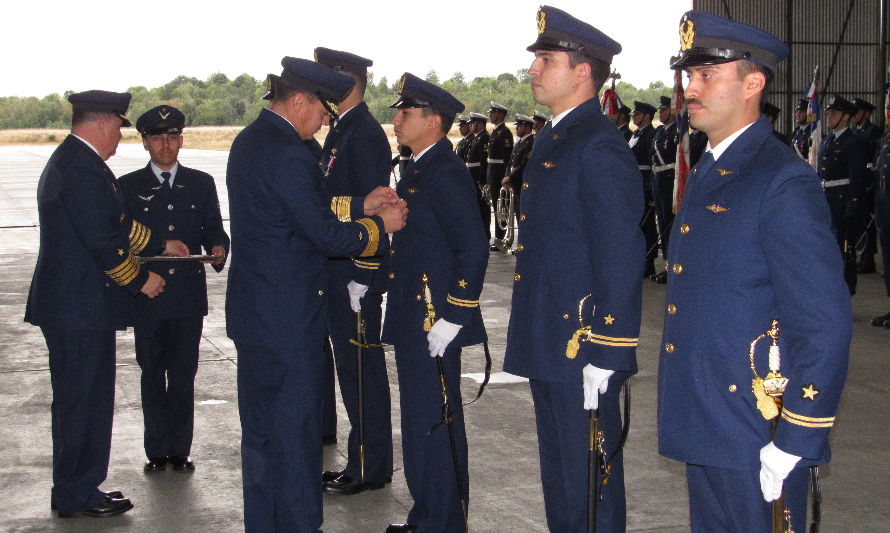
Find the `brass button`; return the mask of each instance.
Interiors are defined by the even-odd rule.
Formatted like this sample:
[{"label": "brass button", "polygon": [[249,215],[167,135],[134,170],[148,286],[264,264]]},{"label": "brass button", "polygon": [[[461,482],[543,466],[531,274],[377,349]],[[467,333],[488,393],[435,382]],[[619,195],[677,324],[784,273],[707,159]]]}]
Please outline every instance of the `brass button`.
[{"label": "brass button", "polygon": [[564,314],[563,317],[563,319],[569,319],[569,314]]},{"label": "brass button", "polygon": [[730,386],[729,384],[728,390],[733,393],[737,391],[737,387],[735,384],[731,384]]},{"label": "brass button", "polygon": [[682,265],[678,263],[675,263],[672,268],[673,273],[678,275],[682,273],[683,269]]},{"label": "brass button", "polygon": [[518,281],[517,282],[521,280],[521,275],[519,273],[515,273],[514,276],[514,281]]},{"label": "brass button", "polygon": [[389,251],[389,255],[393,255],[395,254],[395,250],[394,249],[390,249]]},{"label": "brass button", "polygon": [[529,187],[529,185],[526,181],[524,184],[523,182],[522,188],[523,190],[527,190]]},{"label": "brass button", "polygon": [[147,208],[146,206],[144,209],[144,212],[148,212],[149,210],[148,206]]},{"label": "brass button", "polygon": [[422,296],[418,294],[417,296],[416,294],[416,298],[418,301],[422,300]]},{"label": "brass button", "polygon": [[682,224],[680,228],[680,233],[684,235],[688,234],[690,231],[690,226],[687,224]]},{"label": "brass button", "polygon": [[524,213],[521,213],[519,219],[521,221],[525,221],[527,217],[526,216]]},{"label": "brass button", "polygon": [[318,290],[318,294],[319,296],[323,296],[324,295],[324,291],[322,290]]},{"label": "brass button", "polygon": [[517,252],[521,252],[524,251],[524,245],[520,243],[518,244],[517,245],[516,250]]},{"label": "brass button", "polygon": [[172,224],[168,226],[168,230],[172,232],[176,228]]},{"label": "brass button", "polygon": [[674,345],[670,343],[666,343],[664,346],[665,351],[670,354],[674,353],[675,349]]},{"label": "brass button", "polygon": [[172,211],[173,209],[174,211],[174,207],[173,204],[168,204],[168,210]]},{"label": "brass button", "polygon": [[667,312],[672,315],[675,314],[676,314],[677,310],[676,306],[673,304],[669,304],[667,307]]},{"label": "brass button", "polygon": [[168,270],[168,274],[173,275],[175,273],[175,269],[171,268]]},{"label": "brass button", "polygon": [[390,278],[388,279],[393,279],[395,278],[395,274],[393,273],[389,273],[388,277]]}]

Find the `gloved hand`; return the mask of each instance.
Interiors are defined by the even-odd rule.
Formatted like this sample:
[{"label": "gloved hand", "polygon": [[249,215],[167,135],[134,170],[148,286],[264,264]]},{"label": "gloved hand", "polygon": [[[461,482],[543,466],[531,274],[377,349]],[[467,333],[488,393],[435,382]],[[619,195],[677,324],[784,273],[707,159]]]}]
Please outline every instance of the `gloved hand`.
[{"label": "gloved hand", "polygon": [[770,442],[760,450],[761,467],[759,476],[761,488],[764,498],[768,503],[781,497],[783,482],[802,457],[792,455],[785,452],[776,447],[774,443]]},{"label": "gloved hand", "polygon": [[601,369],[588,363],[582,370],[584,398],[584,409],[591,410],[598,408],[598,398],[599,394],[603,394],[607,391],[609,378],[614,374],[614,370]]},{"label": "gloved hand", "polygon": [[461,325],[454,324],[440,318],[431,328],[428,333],[427,338],[429,345],[430,357],[442,357],[447,346],[456,336],[462,327]]},{"label": "gloved hand", "polygon": [[353,312],[359,312],[361,308],[360,300],[365,294],[370,286],[361,284],[354,281],[350,281],[347,286],[347,289],[349,293],[350,305]]}]

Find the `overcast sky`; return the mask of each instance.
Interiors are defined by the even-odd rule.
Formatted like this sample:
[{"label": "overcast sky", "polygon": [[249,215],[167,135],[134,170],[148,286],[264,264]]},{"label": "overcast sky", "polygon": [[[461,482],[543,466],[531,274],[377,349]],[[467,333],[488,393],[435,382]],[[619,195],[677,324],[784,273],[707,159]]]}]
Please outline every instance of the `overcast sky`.
[{"label": "overcast sky", "polygon": [[[386,76],[391,84],[406,70],[422,77],[433,68],[443,81],[459,70],[467,79],[527,68],[533,56],[524,48],[536,38],[535,16],[540,0],[360,1],[335,2],[320,0],[229,2],[202,0],[181,0],[177,2],[149,2],[121,0],[14,0],[3,5],[4,27],[0,35],[0,96],[34,96],[92,89],[123,91],[132,86],[157,87],[182,74],[203,79],[218,71],[233,78],[245,72],[260,79],[270,72],[280,73],[280,60],[283,55],[311,58],[315,46],[347,50],[372,59],[375,79]],[[679,50],[678,25],[682,13],[691,8],[691,0],[566,0],[550,3],[599,28],[623,45],[623,52],[612,61],[624,80],[642,88],[655,79],[673,84],[667,61]]]}]

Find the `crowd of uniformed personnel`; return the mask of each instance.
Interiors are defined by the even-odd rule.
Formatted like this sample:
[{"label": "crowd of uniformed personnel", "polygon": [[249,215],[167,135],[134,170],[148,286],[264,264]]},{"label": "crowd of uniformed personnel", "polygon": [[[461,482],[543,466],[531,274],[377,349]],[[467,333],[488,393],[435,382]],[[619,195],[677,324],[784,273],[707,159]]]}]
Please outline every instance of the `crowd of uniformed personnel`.
[{"label": "crowd of uniformed personnel", "polygon": [[[687,463],[692,531],[759,531],[785,489],[789,527],[804,530],[808,467],[829,460],[827,437],[844,383],[857,272],[873,272],[878,228],[885,265],[890,264],[890,140],[870,120],[873,104],[835,95],[828,100],[817,175],[805,162],[811,151],[806,99],[794,112],[798,126],[787,141],[773,131],[779,109],[763,100],[788,47],[763,29],[690,10],[680,22],[681,51],[671,66],[690,75],[685,100],[690,117],[690,179],[680,208],[674,202],[679,125],[670,97],[604,115],[596,98],[622,46],[593,26],[545,5],[538,10],[530,89],[551,115],[515,113],[515,138],[504,123],[510,110],[493,100],[487,114],[469,112],[448,92],[407,72],[400,79],[393,123],[400,151],[396,158],[363,99],[371,60],[346,52],[317,47],[314,61],[285,56],[280,75],[269,75],[266,109],[233,142],[227,170],[232,249],[226,297],[227,333],[237,349],[245,530],[250,531],[321,531],[323,493],[347,495],[384,488],[393,478],[390,393],[382,343],[394,346],[399,386],[404,473],[413,502],[405,524],[390,524],[385,531],[466,532],[469,502],[468,451],[460,394],[461,348],[488,340],[478,304],[490,251],[509,249],[509,234],[496,221],[499,190],[513,190],[516,268],[504,370],[529,378],[535,408],[544,499],[550,531],[624,531],[626,519],[622,458],[620,392],[636,370],[643,278],[669,284],[659,371],[659,453]],[[60,516],[114,516],[134,506],[121,492],[99,490],[107,472],[114,397],[115,330],[134,325],[145,419],[145,471],[196,469],[190,457],[197,350],[207,304],[204,264],[220,271],[230,255],[212,177],[177,163],[186,117],[168,104],[148,110],[135,124],[151,160],[145,168],[116,180],[104,162],[116,151],[130,95],[90,90],[69,97],[74,109],[73,131],[48,162],[37,188],[42,240],[25,319],[41,328],[48,346],[53,392],[53,507]],[[324,471],[322,447],[337,431],[331,419],[334,369],[350,424],[346,465]],[[779,423],[770,425],[758,369],[786,390]],[[587,477],[591,419],[599,424],[604,467]],[[745,355],[753,338],[772,337],[769,365]],[[453,148],[446,136],[456,117],[462,139]],[[331,127],[322,146],[312,137],[324,123]],[[389,188],[391,167],[399,166],[397,188]],[[890,330],[890,312],[871,321]],[[592,513],[588,490],[600,495]],[[667,269],[656,272],[659,250]]]}]

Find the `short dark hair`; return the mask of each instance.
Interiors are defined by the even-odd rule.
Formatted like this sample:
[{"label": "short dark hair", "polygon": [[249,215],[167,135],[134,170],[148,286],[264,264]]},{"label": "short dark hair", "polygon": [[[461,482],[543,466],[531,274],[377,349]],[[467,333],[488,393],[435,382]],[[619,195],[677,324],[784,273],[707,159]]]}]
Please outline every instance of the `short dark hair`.
[{"label": "short dark hair", "polygon": [[585,55],[577,51],[568,51],[569,65],[572,69],[583,63],[587,63],[591,69],[591,78],[593,82],[595,93],[598,93],[600,89],[608,78],[611,72],[611,65],[602,60]]},{"label": "short dark hair", "polygon": [[108,113],[104,113],[74,109],[72,115],[72,127],[81,124],[101,120],[104,116],[111,115]]},{"label": "short dark hair", "polygon": [[761,73],[765,76],[765,81],[763,89],[760,94],[760,100],[761,104],[765,102],[770,90],[772,84],[773,76],[772,72],[764,66],[745,60],[740,60],[736,61],[738,77],[741,79],[745,76],[751,73]]},{"label": "short dark hair", "polygon": [[421,108],[421,116],[428,117],[434,114],[440,117],[441,125],[441,129],[443,133],[447,135],[453,125],[455,115],[446,115],[430,107]]},{"label": "short dark hair", "polygon": [[297,85],[279,76],[274,76],[270,78],[270,89],[272,92],[272,102],[280,103],[287,100],[296,94],[301,93],[312,98],[319,98],[313,92]]},{"label": "short dark hair", "polygon": [[366,90],[367,84],[367,71],[359,73],[343,70],[339,73],[346,75],[355,80],[355,87],[362,96],[364,96]]}]

